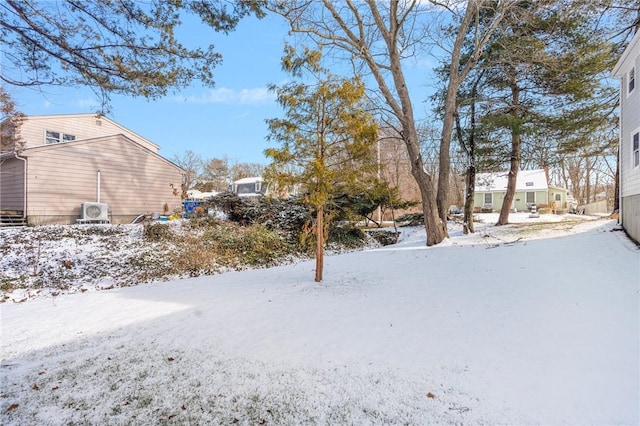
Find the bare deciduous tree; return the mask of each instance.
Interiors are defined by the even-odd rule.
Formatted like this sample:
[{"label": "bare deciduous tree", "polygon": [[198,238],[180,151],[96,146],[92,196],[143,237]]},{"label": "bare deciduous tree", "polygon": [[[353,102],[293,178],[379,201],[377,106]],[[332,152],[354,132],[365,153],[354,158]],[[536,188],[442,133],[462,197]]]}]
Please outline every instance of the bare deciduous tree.
[{"label": "bare deciduous tree", "polygon": [[[455,28],[455,40],[450,50],[450,57],[449,72],[443,108],[443,121],[440,145],[439,170],[437,201],[438,212],[441,219],[446,220],[448,208],[451,140],[457,111],[457,98],[458,90],[472,69],[476,66],[492,36],[507,14],[518,7],[519,1],[515,0],[498,2],[478,0],[471,0],[466,3],[466,7],[462,8],[458,1],[453,7],[450,2],[433,1],[433,3],[451,11],[454,20],[458,22]],[[463,57],[463,50],[465,46],[467,50]],[[464,14],[458,13],[460,9]]]},{"label": "bare deciduous tree", "polygon": [[264,171],[264,165],[259,163],[245,162],[238,162],[231,166],[230,171],[230,179],[232,182],[243,178],[250,177],[257,177],[262,175]]},{"label": "bare deciduous tree", "polygon": [[[447,236],[446,219],[446,201],[448,197],[449,153],[457,87],[477,61],[489,36],[507,11],[517,1],[504,1],[498,2],[477,0],[466,2],[421,2],[417,0],[392,0],[388,3],[373,0],[336,2],[329,0],[313,2],[302,0],[275,1],[268,1],[268,9],[286,18],[290,25],[292,32],[304,34],[333,54],[347,57],[361,73],[366,70],[385,104],[381,108],[390,118],[383,124],[398,123],[396,130],[404,142],[411,161],[411,172],[420,190],[428,245],[438,244]],[[414,54],[420,47],[428,30],[429,19],[437,11],[447,10],[456,18],[462,10],[459,34],[451,51],[451,72],[450,87],[447,92],[445,121],[443,125],[440,152],[440,163],[438,191],[436,196],[434,176],[425,167],[419,141],[412,101],[405,77],[403,61]],[[475,53],[463,62],[460,54],[468,28],[476,23]],[[441,215],[438,210],[438,200],[445,200]],[[479,25],[479,21],[488,17],[489,24]],[[490,7],[493,13],[480,13]]]},{"label": "bare deciduous tree", "polygon": [[227,157],[221,158],[212,158],[204,162],[202,178],[207,190],[210,191],[222,192],[227,190],[230,183],[231,184],[229,163]]},{"label": "bare deciduous tree", "polygon": [[202,157],[198,154],[190,150],[186,150],[182,155],[174,155],[171,160],[177,165],[181,167],[185,172],[183,185],[185,190],[192,189],[202,175],[203,163]]},{"label": "bare deciduous tree", "polygon": [[0,152],[13,151],[18,151],[22,149],[24,142],[20,135],[20,126],[23,115],[21,112],[17,111],[15,103],[10,94],[6,91],[4,87],[0,85]]}]

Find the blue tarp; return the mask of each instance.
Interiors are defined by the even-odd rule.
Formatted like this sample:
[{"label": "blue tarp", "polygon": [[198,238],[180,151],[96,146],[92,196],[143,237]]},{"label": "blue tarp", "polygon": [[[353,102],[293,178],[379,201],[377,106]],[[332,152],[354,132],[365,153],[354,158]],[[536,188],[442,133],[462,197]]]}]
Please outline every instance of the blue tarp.
[{"label": "blue tarp", "polygon": [[185,200],[184,202],[183,200],[183,205],[185,217],[189,217],[195,214],[195,209],[203,202],[199,200]]}]

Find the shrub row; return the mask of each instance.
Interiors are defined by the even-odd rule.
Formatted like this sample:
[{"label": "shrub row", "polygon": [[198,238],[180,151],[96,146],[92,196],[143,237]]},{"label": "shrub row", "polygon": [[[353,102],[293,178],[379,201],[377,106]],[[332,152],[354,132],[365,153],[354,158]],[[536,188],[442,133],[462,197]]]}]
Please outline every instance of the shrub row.
[{"label": "shrub row", "polygon": [[[265,197],[244,198],[232,193],[223,193],[202,203],[197,214],[180,226],[175,226],[170,222],[148,222],[144,224],[143,234],[147,242],[169,246],[170,259],[167,259],[175,274],[192,276],[213,273],[222,268],[234,268],[270,266],[283,262],[288,258],[313,256],[316,250],[312,210],[299,199],[280,200]],[[327,247],[333,250],[350,250],[363,247],[369,239],[365,233],[348,222],[329,223]],[[217,214],[209,215],[213,211]]]}]

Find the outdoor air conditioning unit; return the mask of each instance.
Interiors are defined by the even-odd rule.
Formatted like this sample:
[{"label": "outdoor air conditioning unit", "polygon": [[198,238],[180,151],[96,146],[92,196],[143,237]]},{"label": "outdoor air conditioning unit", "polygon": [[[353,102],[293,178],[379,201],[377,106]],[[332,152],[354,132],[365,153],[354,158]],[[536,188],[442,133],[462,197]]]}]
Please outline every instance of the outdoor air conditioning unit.
[{"label": "outdoor air conditioning unit", "polygon": [[101,221],[108,221],[108,204],[104,203],[94,202],[83,202],[82,205],[82,220]]}]

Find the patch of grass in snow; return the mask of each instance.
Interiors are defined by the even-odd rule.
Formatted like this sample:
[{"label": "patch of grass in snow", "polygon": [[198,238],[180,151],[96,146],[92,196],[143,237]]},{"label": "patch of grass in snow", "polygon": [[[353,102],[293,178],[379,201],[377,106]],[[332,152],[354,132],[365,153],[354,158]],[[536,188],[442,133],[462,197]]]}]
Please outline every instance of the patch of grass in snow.
[{"label": "patch of grass in snow", "polygon": [[[433,388],[424,377],[399,377],[396,372],[384,369],[371,371],[345,366],[324,369],[288,367],[235,358],[225,358],[212,347],[178,349],[162,348],[152,341],[145,339],[135,339],[125,346],[105,345],[104,338],[96,337],[90,340],[78,341],[70,345],[51,348],[7,361],[12,366],[0,368],[4,387],[0,405],[0,422],[5,425],[34,424],[158,424],[169,425],[192,424],[280,424],[284,425],[353,424],[365,425],[443,423],[463,420],[463,414],[450,411],[448,407],[460,402],[463,396],[440,389],[435,399],[426,398],[426,391]],[[15,410],[7,408],[17,403]]]},{"label": "patch of grass in snow", "polygon": [[297,253],[297,249],[286,242],[280,234],[261,225],[254,225],[246,227],[233,226],[227,224],[212,227],[202,238],[210,242],[219,256],[220,262],[225,265],[232,266],[244,264],[252,266],[269,266],[277,264],[279,259],[289,254]]},{"label": "patch of grass in snow", "polygon": [[190,236],[185,237],[182,241],[183,242],[172,255],[175,267],[190,276],[198,276],[204,274],[208,275],[218,272],[221,268],[213,244],[202,237]]},{"label": "patch of grass in snow", "polygon": [[24,279],[23,277],[10,278],[8,277],[0,276],[0,290],[3,291],[7,292],[13,290],[18,283]]},{"label": "patch of grass in snow", "polygon": [[173,240],[174,235],[169,225],[161,222],[146,222],[143,226],[143,234],[146,240],[154,242],[170,241]]},{"label": "patch of grass in snow", "polygon": [[534,222],[510,224],[503,229],[502,233],[504,236],[511,235],[516,235],[521,238],[538,236],[542,234],[555,233],[563,233],[568,230],[570,230],[576,226],[584,223],[584,220],[566,220],[559,222]]}]

